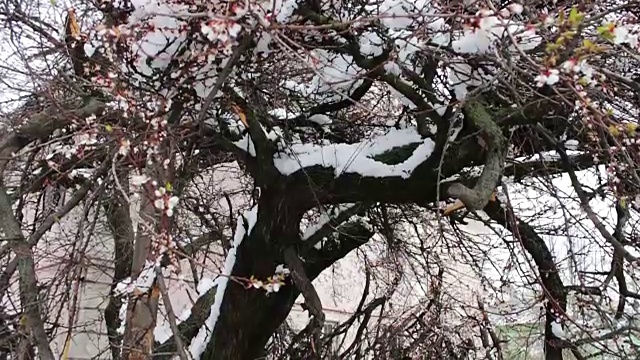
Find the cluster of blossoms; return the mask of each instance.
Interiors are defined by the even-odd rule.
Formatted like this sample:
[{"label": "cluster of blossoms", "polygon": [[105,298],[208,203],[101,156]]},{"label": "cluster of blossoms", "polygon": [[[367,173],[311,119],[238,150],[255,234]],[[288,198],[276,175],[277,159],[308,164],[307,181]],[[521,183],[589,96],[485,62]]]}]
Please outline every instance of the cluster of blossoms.
[{"label": "cluster of blossoms", "polygon": [[523,9],[522,5],[515,3],[507,6],[496,13],[487,9],[482,9],[477,12],[475,17],[471,18],[468,22],[464,24],[464,27],[469,30],[480,31],[491,31],[495,27],[499,25],[504,25],[502,19],[508,19],[514,15],[518,15],[522,13]]},{"label": "cluster of blossoms", "polygon": [[161,267],[161,263],[164,255],[168,256],[169,264],[164,270],[177,273],[179,278],[181,278],[179,262],[174,251],[178,246],[171,235],[163,231],[162,233],[153,235],[151,243],[151,254],[150,259],[146,260],[145,264],[139,275],[133,279],[129,277],[119,282],[116,287],[115,292],[118,295],[143,293],[149,290],[153,285],[156,278],[156,274],[157,268]]},{"label": "cluster of blossoms", "polygon": [[179,202],[179,198],[172,195],[173,191],[173,186],[168,182],[163,186],[159,186],[157,181],[152,181],[147,175],[141,174],[136,174],[131,177],[131,185],[136,189],[143,186],[148,185],[153,189],[153,204],[156,209],[162,211],[162,214],[171,217],[174,215],[174,210]]},{"label": "cluster of blossoms", "polygon": [[593,86],[597,83],[594,77],[594,69],[585,58],[580,59],[578,58],[571,58],[561,63],[560,70],[553,68],[547,68],[533,80],[536,82],[537,87],[541,87],[545,85],[553,85],[560,81],[560,76],[563,74],[570,77],[576,85],[578,90],[580,91],[582,87],[589,86]]},{"label": "cluster of blossoms", "polygon": [[61,154],[66,159],[79,158],[83,158],[86,152],[102,142],[103,138],[96,128],[98,125],[97,118],[94,114],[82,119],[76,118],[71,118],[71,124],[60,130],[58,135],[64,136],[69,133],[74,134],[66,141],[61,141],[56,144],[49,155],[47,155],[46,160],[49,160],[57,154]]},{"label": "cluster of blossoms", "polygon": [[262,289],[268,293],[273,293],[278,292],[281,287],[285,285],[286,278],[290,275],[290,270],[281,264],[276,267],[274,275],[267,278],[265,281],[259,280],[252,276],[248,281],[250,287],[258,289]]},{"label": "cluster of blossoms", "polygon": [[170,183],[168,183],[163,187],[159,187],[154,193],[156,199],[154,201],[154,207],[157,209],[162,211],[166,216],[171,217],[173,216],[175,206],[179,203],[179,198],[171,195],[172,187]]},{"label": "cluster of blossoms", "polygon": [[[589,144],[586,148],[592,152],[597,162],[603,157],[607,159],[608,182],[611,189],[618,198],[632,197],[634,205],[640,206],[640,200],[636,195],[639,191],[635,185],[639,179],[633,170],[640,162],[640,143],[637,130],[638,125],[632,121],[623,121],[621,115],[617,114],[602,101],[594,101],[594,93],[599,97],[617,98],[616,88],[606,72],[591,65],[601,59],[601,54],[610,47],[623,46],[630,51],[640,51],[639,37],[640,28],[632,22],[605,23],[592,29],[585,25],[585,15],[574,7],[567,13],[561,12],[554,22],[557,32],[555,40],[547,44],[543,70],[534,80],[538,87],[555,85],[564,79],[566,85],[574,90],[575,98],[575,108],[586,127],[587,140]],[[603,134],[613,142],[603,148]]]},{"label": "cluster of blossoms", "polygon": [[[629,24],[622,24],[606,23],[596,29],[596,34],[588,34],[578,33],[586,16],[575,7],[566,14],[560,11],[557,20],[548,15],[544,20],[546,26],[555,25],[557,32],[554,42],[549,42],[546,47],[547,56],[544,60],[544,65],[541,72],[534,79],[538,88],[547,85],[553,85],[559,82],[562,73],[570,75],[571,79],[578,82],[584,86],[594,83],[593,76],[595,71],[587,63],[587,57],[603,52],[604,45],[599,43],[618,45],[626,45],[635,50],[639,50],[639,29]],[[582,37],[576,48],[569,49],[574,55],[567,60],[563,59],[564,53],[567,47],[573,47],[574,40],[578,37]],[[563,61],[559,68],[557,66],[558,60]],[[581,72],[582,76],[578,76]]]}]

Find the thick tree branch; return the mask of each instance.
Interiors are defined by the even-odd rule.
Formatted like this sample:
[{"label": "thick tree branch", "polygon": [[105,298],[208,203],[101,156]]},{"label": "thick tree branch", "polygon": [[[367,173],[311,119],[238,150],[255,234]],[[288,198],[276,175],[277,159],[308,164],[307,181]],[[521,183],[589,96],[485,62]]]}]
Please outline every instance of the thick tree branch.
[{"label": "thick tree branch", "polygon": [[155,270],[158,284],[159,288],[167,314],[168,320],[173,334],[173,338],[175,341],[178,355],[180,360],[187,360],[189,359],[186,353],[178,327],[176,322],[176,318],[167,289],[162,272],[162,267],[156,266]]},{"label": "thick tree branch", "polygon": [[49,346],[49,342],[41,314],[40,300],[38,297],[38,285],[36,277],[33,253],[31,247],[23,236],[21,227],[13,214],[12,205],[7,194],[4,186],[0,184],[0,227],[7,236],[12,238],[12,248],[16,255],[19,274],[20,300],[23,308],[23,316],[26,328],[31,333],[38,351],[38,355],[40,359],[47,360],[55,360],[54,356]]},{"label": "thick tree branch", "polygon": [[[618,305],[616,311],[615,319],[621,319],[624,314],[625,305],[628,297],[640,299],[640,294],[633,292],[628,289],[624,268],[625,259],[622,253],[615,248],[612,259],[610,276],[614,276],[618,284],[619,296]],[[613,235],[615,239],[624,244],[624,229],[629,218],[629,211],[625,201],[619,201],[616,203],[617,223]],[[607,279],[604,284],[608,283]]]},{"label": "thick tree branch", "polygon": [[[339,239],[333,242],[335,246],[320,250],[313,249],[307,253],[299,254],[305,258],[304,270],[309,280],[313,281],[320,273],[353,250],[366,243],[373,235],[370,229],[359,223],[348,223],[341,225],[338,229]],[[277,327],[289,312],[299,292],[295,286],[286,286],[277,293],[267,296],[263,293],[254,294],[258,297],[253,298],[253,293],[241,288],[243,298],[252,296],[251,300],[254,307],[259,307],[264,311],[270,314],[269,323],[262,322],[260,327],[270,326]],[[208,317],[215,298],[216,288],[214,287],[198,299],[192,309],[190,317],[177,326],[185,341],[189,342],[198,332],[203,323]],[[171,359],[176,350],[176,344],[173,337],[163,344],[156,344],[154,352],[158,354],[154,358],[166,360]],[[261,244],[264,240],[260,231],[253,231],[249,239],[244,239],[243,244],[250,245]],[[231,312],[226,316],[241,316],[243,315]],[[249,248],[243,251],[251,251]],[[251,314],[244,314],[251,317]],[[267,307],[262,309],[262,305]],[[285,305],[285,309],[280,308]],[[254,337],[253,342],[257,341]]]},{"label": "thick tree branch", "polygon": [[73,118],[83,119],[101,112],[105,109],[105,104],[97,99],[91,98],[86,105],[74,110],[60,111],[68,105],[70,108],[74,108],[73,104],[56,104],[56,106],[50,106],[42,111],[34,114],[25,114],[21,117],[27,117],[26,123],[13,131],[5,132],[0,139],[0,175],[4,174],[5,168],[12,154],[17,152],[20,148],[37,139],[44,139],[48,137],[56,130],[70,123]]},{"label": "thick tree branch", "polygon": [[552,255],[544,241],[528,223],[516,217],[509,206],[497,200],[489,202],[484,209],[491,219],[507,229],[513,234],[514,238],[518,239],[524,248],[534,260],[539,272],[544,295],[547,300],[546,309],[545,340],[545,360],[559,360],[563,359],[562,350],[562,341],[553,332],[552,324],[560,318],[566,311],[566,296],[567,292],[565,288]]},{"label": "thick tree branch", "polygon": [[[417,109],[416,116],[418,131],[423,137],[431,136],[427,121],[427,117],[434,123],[438,125],[439,130],[447,131],[445,123],[440,115],[434,109],[432,105],[439,102],[432,92],[427,91],[423,93],[414,89],[411,83],[406,82],[399,77],[386,71],[382,65],[383,63],[388,61],[393,48],[389,43],[385,45],[382,54],[372,59],[363,57],[357,37],[351,32],[349,24],[343,24],[343,28],[340,32],[341,36],[347,41],[348,45],[344,46],[340,43],[336,42],[332,43],[332,50],[341,53],[348,54],[353,58],[356,65],[363,69],[369,71],[368,75],[383,81],[399,92],[416,105]],[[320,14],[308,4],[302,6],[300,10],[301,14],[308,18],[317,25],[327,25],[338,22],[324,14]]]},{"label": "thick tree branch", "polygon": [[485,163],[482,172],[473,189],[471,189],[462,184],[458,183],[452,184],[447,191],[449,196],[460,199],[468,209],[473,211],[483,209],[489,201],[497,186],[503,173],[505,164],[506,148],[507,144],[501,130],[481,103],[477,100],[467,100],[464,105],[463,110],[464,115],[469,121],[482,131],[485,136],[488,148]]},{"label": "thick tree branch", "polygon": [[305,252],[305,250],[313,247],[324,238],[326,238],[342,224],[354,215],[361,214],[369,207],[360,203],[359,204],[355,204],[346,209],[341,211],[336,216],[331,216],[329,220],[319,228],[310,236],[305,240],[303,240],[302,248],[301,252]]},{"label": "thick tree branch", "polygon": [[289,247],[284,250],[284,257],[285,263],[289,268],[291,272],[291,276],[295,285],[304,297],[305,303],[306,306],[313,318],[309,325],[313,328],[314,338],[316,345],[316,349],[318,348],[321,331],[324,325],[325,317],[322,308],[322,304],[318,294],[315,288],[305,273],[304,266],[297,253],[293,247]]},{"label": "thick tree branch", "polygon": [[[122,338],[118,331],[120,327],[120,319],[119,312],[123,302],[121,296],[115,296],[114,290],[118,283],[124,279],[130,276],[133,252],[134,236],[133,226],[130,214],[130,205],[123,196],[118,189],[114,189],[111,197],[104,204],[105,212],[108,226],[114,240],[114,273],[111,285],[109,301],[104,313],[112,359],[116,360],[120,359]],[[120,177],[122,185],[128,190],[128,172],[122,172],[115,175]]]},{"label": "thick tree branch", "polygon": [[214,86],[205,99],[197,118],[197,122],[200,123],[204,121],[207,115],[209,108],[218,94],[227,78],[231,73],[234,67],[240,59],[242,55],[251,42],[252,38],[249,34],[245,34],[236,48],[222,70],[218,75],[216,82]]}]

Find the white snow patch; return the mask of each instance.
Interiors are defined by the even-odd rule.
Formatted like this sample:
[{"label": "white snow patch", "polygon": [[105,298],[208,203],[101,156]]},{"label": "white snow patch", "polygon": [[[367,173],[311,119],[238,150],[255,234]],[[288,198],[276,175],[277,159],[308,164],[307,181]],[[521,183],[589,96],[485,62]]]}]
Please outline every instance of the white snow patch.
[{"label": "white snow patch", "polygon": [[314,114],[307,119],[310,121],[316,123],[320,125],[327,125],[332,123],[332,120],[327,115],[321,114]]},{"label": "white snow patch", "polygon": [[578,141],[574,139],[569,139],[571,140],[567,140],[564,144],[565,148],[571,150],[577,150],[579,143]]},{"label": "white snow patch", "polygon": [[[393,129],[386,134],[355,144],[333,144],[325,146],[312,144],[299,144],[291,146],[293,154],[279,153],[274,158],[274,164],[282,174],[289,175],[303,168],[315,166],[333,167],[336,177],[344,173],[356,173],[363,176],[382,177],[399,176],[403,178],[408,178],[416,167],[425,161],[434,150],[434,142],[430,139],[424,139],[413,129]],[[390,165],[375,160],[372,158],[394,148],[420,142],[422,142],[413,152],[411,156],[400,164]]]},{"label": "white snow patch", "polygon": [[173,336],[172,331],[169,325],[168,326],[168,321],[166,321],[161,325],[163,326],[159,326],[159,325],[154,328],[154,340],[162,344],[164,343]]},{"label": "white snow patch", "polygon": [[367,7],[372,11],[380,14],[382,24],[392,29],[402,29],[406,28],[414,23],[419,14],[423,14],[428,12],[430,2],[425,0],[414,0],[410,1],[404,0],[385,0],[379,3],[375,2],[370,3]]},{"label": "white snow patch", "polygon": [[285,23],[289,21],[298,6],[298,0],[275,0],[268,4],[263,8],[268,9],[272,9],[272,7],[275,9],[276,19],[278,23]]},{"label": "white snow patch", "polygon": [[282,108],[274,108],[276,109],[269,110],[268,113],[272,116],[278,119],[286,120],[287,119],[292,119],[296,118],[299,114],[291,112],[286,109]]},{"label": "white snow patch", "polygon": [[123,301],[120,307],[119,312],[120,325],[118,329],[117,330],[118,334],[124,334],[126,322],[126,317],[128,305],[128,299],[123,299]]},{"label": "white snow patch", "polygon": [[372,56],[378,56],[382,54],[384,42],[377,33],[373,32],[364,32],[360,38],[360,50],[363,55]]},{"label": "white snow patch", "polygon": [[329,212],[322,212],[317,222],[313,223],[306,227],[301,238],[303,240],[307,240],[312,236],[332,219],[336,217],[341,213],[356,205],[351,203],[347,203],[345,204],[341,204],[340,206]]},{"label": "white snow patch", "polygon": [[565,339],[566,335],[562,327],[562,325],[559,319],[555,319],[551,324],[551,328],[552,332],[557,338],[561,339]]},{"label": "white snow patch", "polygon": [[254,143],[253,142],[248,134],[245,134],[243,138],[233,143],[235,145],[242,150],[247,152],[250,155],[254,157],[256,156],[256,152]]},{"label": "white snow patch", "polygon": [[197,290],[199,297],[201,297],[215,285],[215,281],[212,278],[208,277],[203,277],[198,283]]},{"label": "white snow patch", "polygon": [[257,205],[253,207],[247,212],[247,219],[248,227],[246,231],[247,231],[247,235],[251,233],[257,221],[258,213],[258,207]]},{"label": "white snow patch", "polygon": [[153,284],[155,280],[156,276],[155,267],[155,263],[147,260],[144,267],[138,276],[134,281],[129,277],[119,282],[116,286],[114,291],[116,295],[121,295],[127,293],[132,293],[136,290],[141,292],[145,292],[149,290]]},{"label": "white snow patch", "polygon": [[218,318],[219,318],[223,299],[226,288],[235,263],[237,250],[246,235],[250,233],[257,220],[258,207],[257,205],[247,212],[248,229],[245,229],[242,217],[238,219],[235,235],[232,246],[225,260],[225,264],[223,272],[215,279],[213,286],[217,287],[213,305],[209,316],[189,345],[189,351],[194,360],[199,360],[202,353],[203,353],[210,338]]}]

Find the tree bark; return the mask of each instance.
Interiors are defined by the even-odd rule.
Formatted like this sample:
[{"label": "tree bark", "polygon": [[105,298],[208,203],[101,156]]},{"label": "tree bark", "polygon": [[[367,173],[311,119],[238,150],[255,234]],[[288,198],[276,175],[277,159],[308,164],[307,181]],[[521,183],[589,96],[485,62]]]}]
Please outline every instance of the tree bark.
[{"label": "tree bark", "polygon": [[[222,303],[221,314],[208,347],[201,359],[206,360],[239,359],[255,359],[261,356],[269,339],[286,318],[294,304],[300,292],[294,285],[289,283],[277,293],[269,295],[258,289],[247,290],[242,286],[236,283],[230,283]],[[326,252],[309,253],[301,254],[306,259],[305,271],[310,281],[314,280],[320,273],[354,249],[364,244],[369,240],[373,233],[361,224],[345,224],[340,229],[341,234],[335,246]],[[246,274],[254,268],[254,262],[260,262],[259,258],[268,258],[263,256],[254,245],[258,239],[251,239],[242,243],[247,245],[239,250],[234,274]],[[276,264],[264,261],[257,267],[270,265],[272,274]],[[263,239],[269,241],[268,237]]]},{"label": "tree bark", "polygon": [[[248,289],[234,281],[229,281],[221,305],[220,314],[210,340],[200,360],[237,359],[254,359],[263,356],[265,346],[272,335],[287,317],[300,292],[289,280],[277,293],[267,294],[261,289]],[[277,238],[274,234],[281,233],[281,229],[273,228],[274,217],[261,213],[252,231],[237,249],[236,260],[232,273],[235,276],[248,278],[253,275],[261,279],[273,275],[276,265],[284,263],[282,251],[277,251],[273,245]],[[367,242],[373,233],[360,223],[350,223],[340,226],[340,234],[335,247],[322,251],[314,249],[300,254],[305,259],[304,270],[311,282],[324,270],[354,249]],[[189,341],[196,335],[208,316],[214,301],[216,288],[214,288],[198,299],[192,310],[192,315],[184,322],[178,326],[183,337]],[[169,339],[165,344],[157,344],[155,351],[158,355],[153,358],[160,359],[170,359],[172,353],[176,352],[176,345],[174,339]]]},{"label": "tree bark", "polygon": [[[150,358],[154,344],[154,330],[156,323],[160,291],[155,280],[150,289],[143,292],[137,289],[130,295],[127,309],[125,333],[123,340],[123,360],[144,360]],[[151,223],[144,226],[139,225],[134,247],[131,268],[132,282],[136,280],[143,270],[147,260],[151,253],[151,243],[153,234],[148,232],[155,230],[155,224]],[[149,199],[144,197],[140,213],[140,219],[155,219],[155,210]]]},{"label": "tree bark", "polygon": [[4,186],[0,186],[0,226],[7,237],[11,239],[12,243],[12,248],[16,255],[19,280],[20,301],[23,309],[23,316],[25,327],[32,337],[38,350],[38,358],[45,360],[54,360],[53,354],[50,348],[48,339],[41,314],[40,302],[38,296],[38,291],[33,254],[31,247],[23,236],[21,227],[14,215],[10,201]]}]

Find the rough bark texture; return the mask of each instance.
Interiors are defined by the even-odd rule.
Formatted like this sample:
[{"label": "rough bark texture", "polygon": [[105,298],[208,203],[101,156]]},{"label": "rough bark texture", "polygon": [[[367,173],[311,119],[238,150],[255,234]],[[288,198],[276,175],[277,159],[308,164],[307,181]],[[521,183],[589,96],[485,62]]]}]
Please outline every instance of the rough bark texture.
[{"label": "rough bark texture", "polygon": [[[278,293],[268,296],[259,290],[248,291],[238,284],[230,283],[222,303],[221,315],[209,345],[202,357],[203,360],[242,359],[254,359],[260,357],[269,338],[286,318],[300,292],[296,287],[290,284],[281,289]],[[324,253],[308,254],[305,271],[312,282],[322,271],[354,249],[367,242],[373,234],[361,224],[349,224],[341,229],[342,234],[335,247]],[[242,258],[250,257],[254,260],[260,262],[260,253],[248,246],[240,248],[238,261],[242,252]],[[250,262],[237,262],[238,266],[233,271],[246,272]],[[249,241],[242,243],[248,245],[261,240],[252,237]],[[268,262],[262,262],[257,266],[267,266]],[[271,262],[270,267],[272,272],[276,265]],[[269,241],[269,237],[262,239]]]},{"label": "rough bark texture", "polygon": [[460,183],[452,184],[448,189],[448,194],[453,197],[460,199],[469,210],[480,210],[485,207],[498,184],[503,173],[505,164],[506,146],[506,142],[501,130],[481,103],[477,100],[468,100],[464,107],[465,117],[479,129],[487,141],[488,148],[483,170],[474,187],[471,189]]},{"label": "rough bark texture", "polygon": [[[220,315],[210,341],[201,359],[205,360],[224,359],[254,359],[260,357],[269,338],[286,318],[300,293],[297,287],[289,283],[278,292],[267,296],[262,289],[246,289],[238,283],[229,281],[222,303]],[[271,242],[278,238],[271,235],[278,232],[272,226],[276,217],[265,216],[265,212],[261,212],[261,216],[251,232],[238,248],[233,274],[239,276],[255,275],[259,277],[272,275],[277,264],[283,263],[283,253],[274,251]],[[367,242],[373,234],[361,224],[346,224],[341,226],[340,237],[333,247],[320,252],[316,250],[305,252],[304,271],[312,282],[322,271],[354,249]],[[216,287],[197,300],[192,311],[192,315],[184,322],[178,326],[185,340],[193,338],[208,315],[215,296]],[[161,355],[177,351],[175,341],[171,339],[165,343],[157,345],[155,351],[158,355],[153,358],[170,359],[169,355]]]}]

